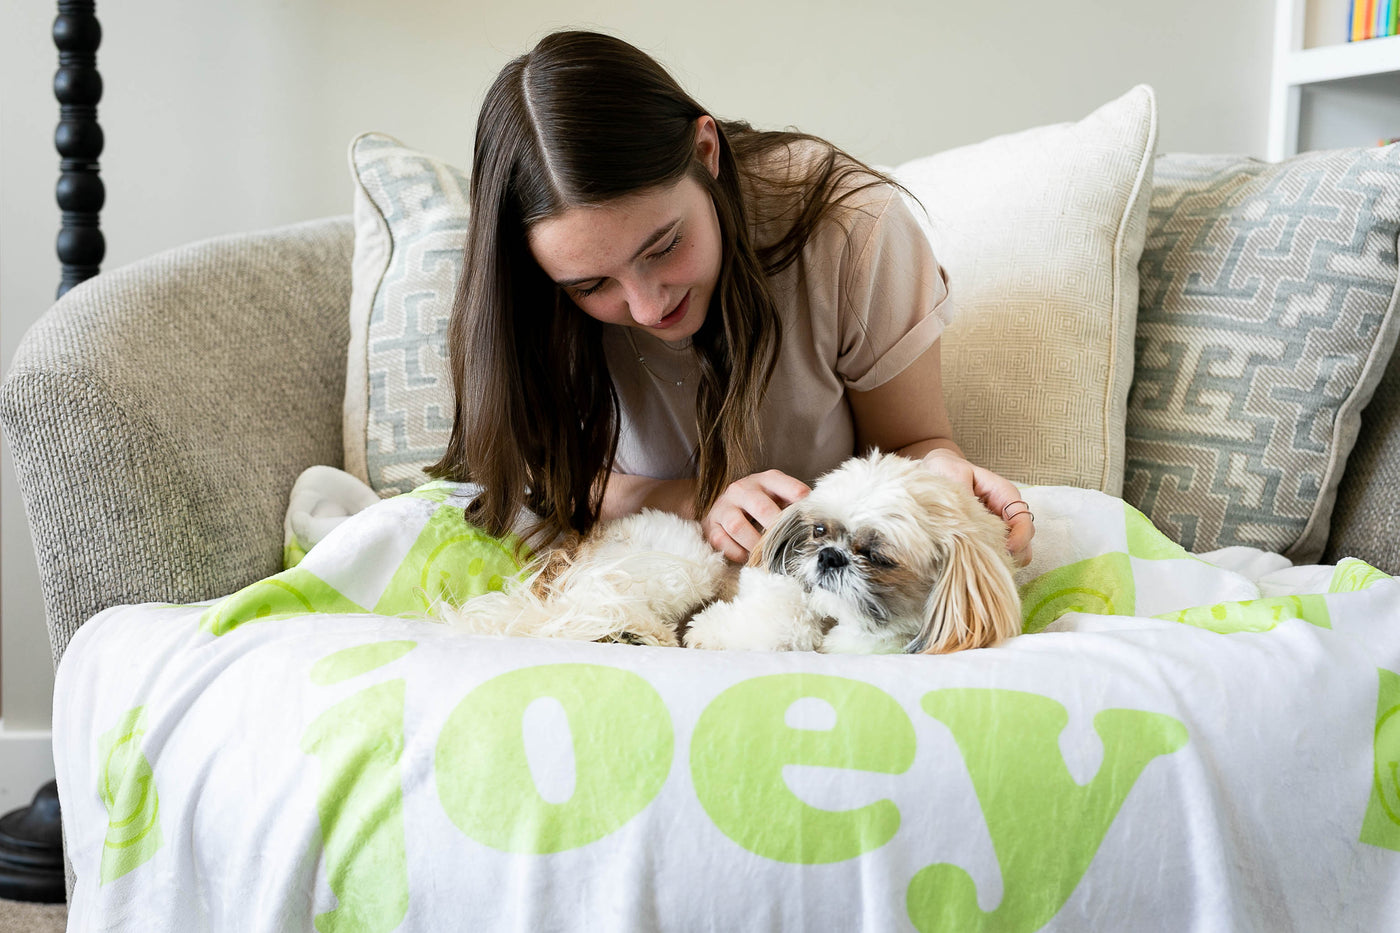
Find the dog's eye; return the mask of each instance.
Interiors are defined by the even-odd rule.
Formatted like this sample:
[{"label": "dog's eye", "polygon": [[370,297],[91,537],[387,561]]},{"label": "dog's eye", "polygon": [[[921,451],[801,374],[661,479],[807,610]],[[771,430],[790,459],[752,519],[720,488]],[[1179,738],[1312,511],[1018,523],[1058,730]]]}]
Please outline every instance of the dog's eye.
[{"label": "dog's eye", "polygon": [[827,532],[827,529],[825,525],[821,523],[816,523],[812,528],[812,536],[815,538],[820,538],[825,536]]},{"label": "dog's eye", "polygon": [[873,566],[881,568],[889,568],[895,566],[894,562],[890,560],[879,552],[867,547],[858,547],[855,552]]}]

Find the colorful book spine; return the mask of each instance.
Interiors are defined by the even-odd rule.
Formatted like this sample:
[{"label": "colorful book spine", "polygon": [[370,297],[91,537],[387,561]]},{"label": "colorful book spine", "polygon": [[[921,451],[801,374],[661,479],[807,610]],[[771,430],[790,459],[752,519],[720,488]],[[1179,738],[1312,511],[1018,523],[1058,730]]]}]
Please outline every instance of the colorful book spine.
[{"label": "colorful book spine", "polygon": [[1349,11],[1348,41],[1357,41],[1365,39],[1400,35],[1400,0],[1350,0]]}]

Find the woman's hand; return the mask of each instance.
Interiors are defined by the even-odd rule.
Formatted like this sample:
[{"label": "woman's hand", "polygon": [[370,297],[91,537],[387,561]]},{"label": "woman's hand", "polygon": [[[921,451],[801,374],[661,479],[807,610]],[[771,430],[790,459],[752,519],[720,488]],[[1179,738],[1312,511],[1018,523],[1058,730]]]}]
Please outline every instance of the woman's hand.
[{"label": "woman's hand", "polygon": [[708,543],[732,562],[744,563],[758,543],[764,530],[775,522],[783,508],[806,497],[812,491],[805,483],[777,470],[752,474],[734,482],[723,492],[702,520],[702,531]]},{"label": "woman's hand", "polygon": [[926,467],[940,474],[966,484],[991,512],[1003,520],[1008,526],[1008,549],[1019,566],[1025,566],[1031,561],[1031,542],[1034,535],[1033,519],[1016,485],[989,470],[972,464],[951,450],[936,448],[923,456],[921,463]]}]

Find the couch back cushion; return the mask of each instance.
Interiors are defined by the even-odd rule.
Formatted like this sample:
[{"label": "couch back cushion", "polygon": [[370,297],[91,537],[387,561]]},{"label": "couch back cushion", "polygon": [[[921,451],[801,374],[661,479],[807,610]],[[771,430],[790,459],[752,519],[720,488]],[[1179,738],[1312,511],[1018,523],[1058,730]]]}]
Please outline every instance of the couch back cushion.
[{"label": "couch back cushion", "polygon": [[1127,412],[1126,499],[1190,551],[1202,552],[1230,545],[1248,545],[1285,554],[1297,562],[1313,562],[1321,556],[1340,479],[1358,433],[1361,412],[1374,392],[1397,341],[1397,231],[1400,227],[1400,146],[1307,153],[1277,164],[1230,156],[1169,155],[1158,157],[1141,278],[1134,381]]}]

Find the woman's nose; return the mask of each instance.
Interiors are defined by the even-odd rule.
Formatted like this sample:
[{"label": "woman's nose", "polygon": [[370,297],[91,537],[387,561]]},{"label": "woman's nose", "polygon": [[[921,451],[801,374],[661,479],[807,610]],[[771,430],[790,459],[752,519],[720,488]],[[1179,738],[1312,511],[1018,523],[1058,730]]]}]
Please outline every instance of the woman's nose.
[{"label": "woman's nose", "polygon": [[664,317],[668,311],[666,292],[659,283],[640,281],[626,289],[630,316],[639,324],[646,326],[653,326]]}]

